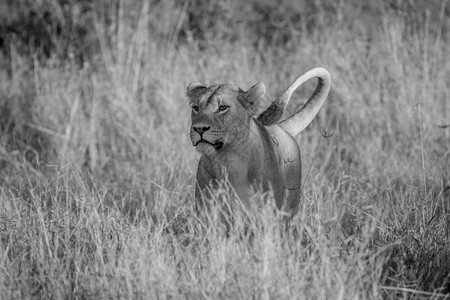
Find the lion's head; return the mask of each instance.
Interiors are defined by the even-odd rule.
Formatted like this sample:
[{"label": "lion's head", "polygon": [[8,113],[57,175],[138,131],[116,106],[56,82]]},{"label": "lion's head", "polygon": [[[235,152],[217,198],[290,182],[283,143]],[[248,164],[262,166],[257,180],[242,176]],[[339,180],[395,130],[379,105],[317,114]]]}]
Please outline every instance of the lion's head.
[{"label": "lion's head", "polygon": [[190,138],[194,147],[199,152],[206,155],[213,155],[220,152],[234,144],[244,142],[249,133],[249,126],[250,118],[258,113],[258,104],[265,94],[265,88],[264,83],[260,82],[252,87],[246,92],[236,86],[227,84],[221,85],[214,85],[207,87],[198,82],[194,82],[189,85],[187,89],[187,94],[191,108],[191,117]]}]

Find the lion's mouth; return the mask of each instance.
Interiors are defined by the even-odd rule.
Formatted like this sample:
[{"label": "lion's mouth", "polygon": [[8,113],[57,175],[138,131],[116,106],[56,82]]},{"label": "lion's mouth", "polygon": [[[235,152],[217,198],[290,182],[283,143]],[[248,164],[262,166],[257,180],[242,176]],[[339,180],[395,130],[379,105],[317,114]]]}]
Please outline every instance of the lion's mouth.
[{"label": "lion's mouth", "polygon": [[222,141],[216,141],[214,145],[214,147],[217,151],[223,148],[224,144]]},{"label": "lion's mouth", "polygon": [[196,143],[193,145],[196,146],[201,143],[205,143],[210,145],[214,147],[217,151],[222,149],[224,145],[223,141],[219,140],[217,140],[213,143],[210,142],[206,140],[202,139],[201,139]]}]

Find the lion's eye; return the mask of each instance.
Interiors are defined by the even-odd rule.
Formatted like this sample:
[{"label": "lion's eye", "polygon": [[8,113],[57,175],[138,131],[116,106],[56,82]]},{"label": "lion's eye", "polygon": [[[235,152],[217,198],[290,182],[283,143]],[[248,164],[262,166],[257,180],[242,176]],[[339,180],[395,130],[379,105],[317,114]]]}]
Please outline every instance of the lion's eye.
[{"label": "lion's eye", "polygon": [[194,105],[193,107],[192,105],[192,111],[195,113],[197,113],[199,109],[199,106]]},{"label": "lion's eye", "polygon": [[229,109],[229,106],[227,105],[220,105],[217,111],[219,112],[223,112]]}]

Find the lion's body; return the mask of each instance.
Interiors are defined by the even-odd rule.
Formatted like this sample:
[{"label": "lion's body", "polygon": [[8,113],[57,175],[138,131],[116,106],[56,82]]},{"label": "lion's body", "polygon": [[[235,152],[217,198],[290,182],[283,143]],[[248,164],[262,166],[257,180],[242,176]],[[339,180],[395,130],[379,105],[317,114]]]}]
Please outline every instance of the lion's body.
[{"label": "lion's body", "polygon": [[277,125],[266,128],[255,120],[251,120],[251,140],[228,152],[210,158],[204,155],[200,159],[197,175],[197,181],[199,189],[196,198],[200,199],[200,191],[208,186],[212,187],[227,176],[231,184],[239,197],[248,208],[252,205],[248,202],[253,191],[249,187],[260,187],[267,192],[272,187],[276,203],[280,209],[283,205],[283,200],[286,199],[284,207],[296,210],[299,198],[301,178],[301,167],[300,152],[297,144],[293,138]]},{"label": "lion's body", "polygon": [[[273,191],[277,208],[285,215],[292,216],[297,211],[300,198],[301,186],[301,159],[299,147],[294,137],[299,128],[303,129],[317,113],[324,101],[329,90],[329,75],[325,80],[325,90],[323,82],[310,99],[303,107],[313,112],[306,115],[307,120],[289,122],[290,119],[302,113],[302,109],[294,116],[278,124],[285,106],[296,87],[313,76],[318,77],[315,72],[311,74],[305,73],[304,78],[299,77],[286,91],[280,99],[273,102],[270,108],[261,114],[259,118],[254,117],[265,91],[265,87],[261,82],[245,92],[236,86],[228,85],[217,85],[206,87],[196,83],[188,86],[188,94],[193,110],[192,114],[191,139],[193,144],[202,155],[200,159],[197,174],[197,187],[196,198],[199,204],[203,204],[206,200],[203,194],[216,187],[221,180],[228,179],[238,196],[247,207],[251,207],[252,196],[256,188],[261,188],[265,191]],[[328,74],[324,69],[312,69],[322,71],[318,75]],[[318,78],[323,80],[323,76]]]}]

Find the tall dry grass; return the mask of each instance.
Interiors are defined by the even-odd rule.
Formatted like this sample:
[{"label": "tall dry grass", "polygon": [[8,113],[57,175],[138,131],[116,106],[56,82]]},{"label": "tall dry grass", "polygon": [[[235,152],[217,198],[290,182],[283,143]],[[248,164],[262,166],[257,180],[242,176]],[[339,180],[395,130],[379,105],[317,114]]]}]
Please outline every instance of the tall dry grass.
[{"label": "tall dry grass", "polygon": [[[356,1],[281,2],[195,1],[78,1],[70,4],[54,1],[3,3],[2,46],[0,80],[0,183],[0,294],[2,299],[55,298],[152,298],[406,299],[417,298],[444,299],[449,294],[450,158],[449,121],[449,8],[445,1],[427,3],[395,1],[367,5]],[[303,157],[304,191],[301,210],[289,229],[282,228],[272,210],[272,202],[250,214],[233,205],[236,216],[224,223],[220,205],[198,217],[194,212],[193,192],[197,155],[188,140],[189,115],[184,89],[190,81],[234,83],[246,89],[261,79],[267,84],[270,96],[277,96],[293,78],[314,66],[325,66],[332,74],[333,90],[317,120],[298,137]],[[291,112],[298,108],[312,90],[309,84],[293,97]],[[334,135],[324,140],[318,129],[323,126],[333,129]],[[225,187],[217,197],[233,202]],[[22,29],[28,19],[34,31]]]}]

